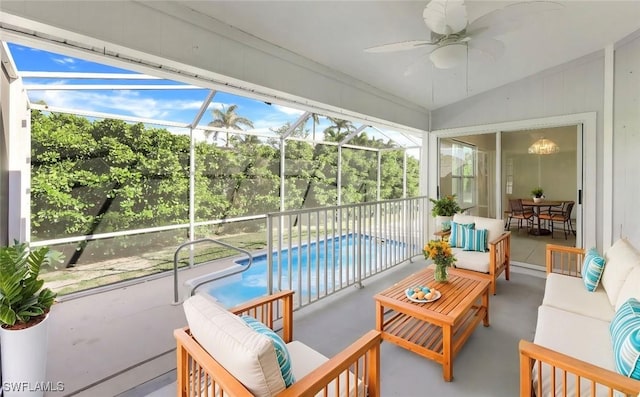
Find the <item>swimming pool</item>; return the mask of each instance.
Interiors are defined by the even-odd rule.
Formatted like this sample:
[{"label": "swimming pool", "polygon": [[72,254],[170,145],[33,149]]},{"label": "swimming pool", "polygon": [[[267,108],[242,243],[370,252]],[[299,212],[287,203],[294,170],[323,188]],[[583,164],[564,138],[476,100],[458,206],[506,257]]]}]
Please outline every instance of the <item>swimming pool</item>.
[{"label": "swimming pool", "polygon": [[[329,294],[347,285],[352,284],[362,275],[363,277],[385,266],[394,250],[402,249],[405,244],[400,242],[379,239],[357,234],[350,234],[344,236],[294,247],[273,253],[273,289],[292,289],[296,291],[295,298],[308,297],[318,298]],[[228,308],[267,293],[267,254],[254,256],[253,265],[246,271],[205,285],[199,289],[204,290]],[[235,261],[239,265],[247,266],[248,259]]]}]

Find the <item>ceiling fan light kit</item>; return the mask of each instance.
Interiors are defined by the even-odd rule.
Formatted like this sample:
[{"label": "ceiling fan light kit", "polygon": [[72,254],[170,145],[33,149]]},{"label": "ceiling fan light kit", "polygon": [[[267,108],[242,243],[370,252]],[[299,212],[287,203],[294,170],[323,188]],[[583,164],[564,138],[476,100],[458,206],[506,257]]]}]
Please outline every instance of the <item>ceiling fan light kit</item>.
[{"label": "ceiling fan light kit", "polygon": [[464,0],[430,0],[423,11],[423,19],[430,32],[430,40],[412,40],[393,43],[366,48],[365,52],[378,53],[384,53],[425,48],[431,49],[429,57],[435,67],[442,69],[450,69],[468,60],[470,50],[481,53],[494,61],[504,54],[504,43],[492,37],[501,35],[518,28],[523,21],[524,17],[547,11],[562,9],[562,4],[545,0],[521,1],[492,11],[469,22]]},{"label": "ceiling fan light kit", "polygon": [[466,43],[455,43],[440,47],[439,47],[432,51],[429,56],[430,59],[436,68],[443,69],[448,69],[456,67],[466,59],[467,51]]}]

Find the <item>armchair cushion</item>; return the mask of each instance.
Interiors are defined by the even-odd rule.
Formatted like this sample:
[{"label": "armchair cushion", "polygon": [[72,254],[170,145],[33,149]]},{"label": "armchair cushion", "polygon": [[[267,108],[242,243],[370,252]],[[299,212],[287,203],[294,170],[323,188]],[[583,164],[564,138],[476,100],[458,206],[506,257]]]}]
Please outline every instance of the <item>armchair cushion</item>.
[{"label": "armchair cushion", "polygon": [[489,273],[490,261],[489,255],[485,252],[469,251],[465,251],[460,248],[453,248],[452,251],[458,260],[453,264],[457,268],[463,269],[470,270],[482,273]]},{"label": "armchair cushion", "polygon": [[230,373],[244,385],[253,395],[262,397],[275,395],[285,389],[285,384],[281,373],[272,339],[253,330],[240,318],[212,300],[197,294],[186,300],[183,305],[184,310],[192,335],[204,349]]},{"label": "armchair cushion", "polygon": [[[286,345],[292,357],[294,375],[297,379],[301,379],[328,361],[330,359],[299,341],[292,341]],[[365,390],[365,384],[356,378],[352,371],[342,373],[339,377],[340,393],[336,393],[335,380],[330,383],[328,388],[326,397],[338,397],[361,396],[366,395]],[[319,393],[318,396],[326,396],[323,394]],[[349,389],[345,388],[348,383]]]},{"label": "armchair cushion", "polygon": [[586,254],[584,258],[582,270],[581,271],[584,284],[588,291],[592,292],[598,287],[605,264],[605,259],[599,254],[595,248],[591,248]]},{"label": "armchair cushion", "polygon": [[276,352],[276,355],[282,376],[286,386],[287,387],[291,386],[295,381],[295,380],[291,366],[291,359],[285,343],[278,334],[258,320],[248,315],[244,315],[240,317],[248,326],[257,332],[267,336],[272,339],[272,342]]}]

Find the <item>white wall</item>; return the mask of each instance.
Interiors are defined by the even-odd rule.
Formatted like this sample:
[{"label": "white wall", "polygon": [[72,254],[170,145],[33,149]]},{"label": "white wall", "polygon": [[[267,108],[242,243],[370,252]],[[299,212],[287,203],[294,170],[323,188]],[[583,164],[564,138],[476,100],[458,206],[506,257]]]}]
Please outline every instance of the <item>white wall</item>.
[{"label": "white wall", "polygon": [[634,38],[630,38],[616,48],[615,55],[614,103],[613,160],[613,241],[621,237],[626,237],[637,246],[640,246],[640,176],[638,172],[640,161],[640,35],[636,34]]},{"label": "white wall", "polygon": [[[597,112],[596,169],[596,184],[585,189],[596,189],[596,223],[597,241],[602,242],[603,211],[612,211],[613,216],[612,235],[613,242],[620,237],[627,237],[635,246],[640,247],[640,185],[637,173],[640,149],[640,33],[636,32],[615,45],[613,117],[613,176],[603,174],[603,154],[604,66],[604,54],[598,54],[570,63],[529,78],[468,99],[462,102],[436,110],[432,112],[432,126],[434,130],[499,122],[593,111]],[[602,208],[604,179],[613,177],[613,199],[612,208]]]},{"label": "white wall", "polygon": [[[370,121],[381,126],[409,126],[425,132],[428,127],[428,111],[403,99],[393,96],[355,79],[249,35],[223,23],[203,16],[176,2],[135,2],[130,0],[110,1],[20,1],[2,0],[2,22],[30,31],[39,32],[39,36],[59,38],[93,47],[94,55],[101,52],[119,54],[120,58],[142,59],[147,63],[155,63],[185,72],[185,76],[172,76],[181,81],[181,77],[197,75],[202,79],[218,81],[224,91],[235,93],[234,89],[241,89],[268,96],[270,102],[281,103],[289,101],[326,110],[325,114],[338,116],[342,114],[355,121]],[[134,62],[129,65],[128,69],[141,70]],[[20,43],[37,46],[37,42]],[[12,41],[20,42],[17,34]]]}]

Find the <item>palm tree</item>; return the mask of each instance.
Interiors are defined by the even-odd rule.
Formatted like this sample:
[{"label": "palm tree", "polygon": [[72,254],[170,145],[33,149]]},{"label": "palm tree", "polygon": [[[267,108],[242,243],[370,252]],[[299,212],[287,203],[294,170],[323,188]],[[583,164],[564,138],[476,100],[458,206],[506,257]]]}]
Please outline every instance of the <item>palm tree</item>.
[{"label": "palm tree", "polygon": [[[226,108],[223,104],[222,109],[214,109],[212,113],[214,118],[208,125],[213,127],[239,130],[243,130],[240,124],[253,129],[253,125],[252,121],[244,117],[240,116],[236,113],[237,105],[234,104]],[[229,134],[227,131],[226,136],[226,146],[229,146]],[[212,131],[205,131],[206,140],[208,139]],[[214,140],[217,140],[218,132],[216,131],[214,135]]]},{"label": "palm tree", "polygon": [[316,124],[320,123],[319,122],[319,115],[316,113],[312,113],[310,117],[311,117],[313,122],[312,133],[312,139],[315,146],[316,134]]},{"label": "palm tree", "polygon": [[339,142],[346,137],[349,133],[355,129],[354,125],[349,121],[336,118],[332,117],[326,117],[334,124],[324,130],[325,134],[325,140],[327,137],[329,141]]}]

